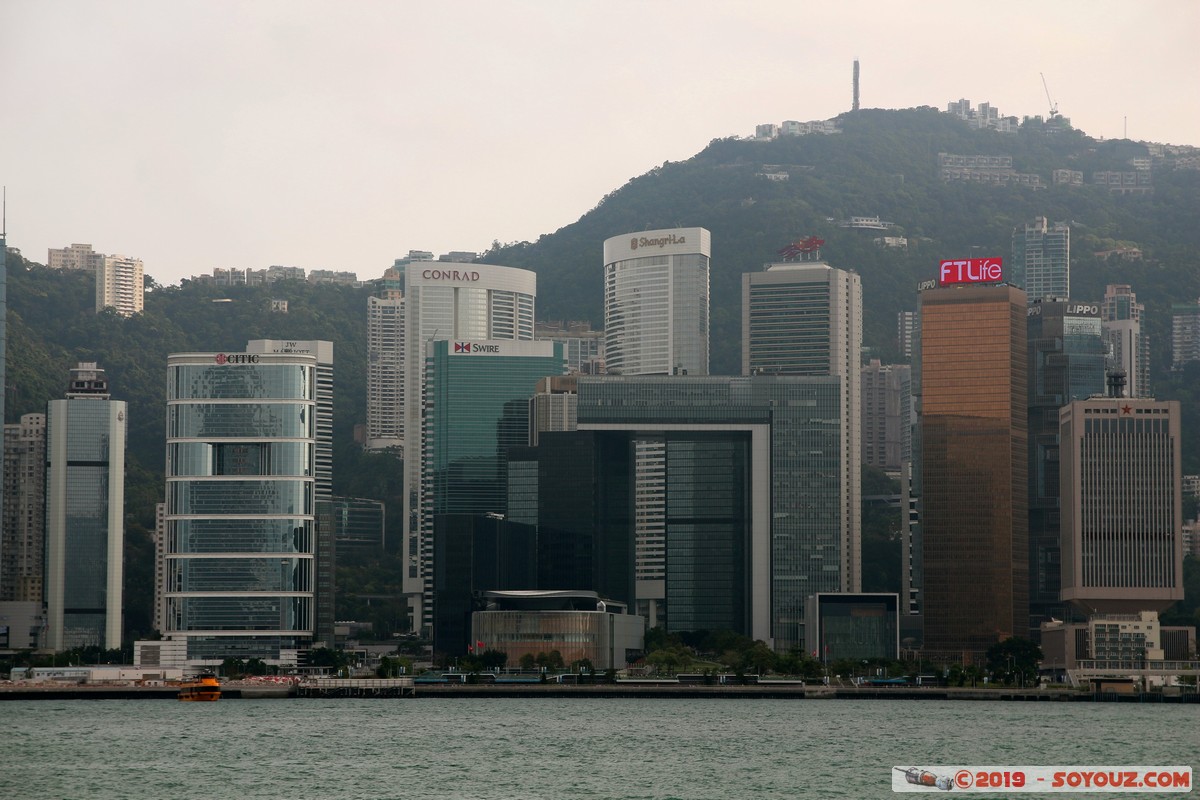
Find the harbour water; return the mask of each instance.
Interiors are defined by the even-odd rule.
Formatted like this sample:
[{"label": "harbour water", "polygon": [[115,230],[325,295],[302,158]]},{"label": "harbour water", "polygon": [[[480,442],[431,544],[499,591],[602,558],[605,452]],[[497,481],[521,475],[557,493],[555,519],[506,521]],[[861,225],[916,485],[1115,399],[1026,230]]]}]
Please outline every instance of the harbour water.
[{"label": "harbour water", "polygon": [[270,798],[322,799],[521,800],[767,800],[777,798],[889,798],[894,765],[1200,765],[1200,726],[1195,705],[879,700],[581,699],[490,699],[230,700],[214,703],[132,700],[14,701],[0,704],[5,756],[0,767],[0,798],[11,800],[84,800]]}]

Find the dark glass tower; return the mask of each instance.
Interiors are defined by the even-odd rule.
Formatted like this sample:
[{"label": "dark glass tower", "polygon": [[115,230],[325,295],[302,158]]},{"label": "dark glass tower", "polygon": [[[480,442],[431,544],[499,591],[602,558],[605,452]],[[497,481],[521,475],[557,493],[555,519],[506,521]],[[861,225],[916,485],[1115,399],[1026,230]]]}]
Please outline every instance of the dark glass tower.
[{"label": "dark glass tower", "polygon": [[1028,638],[1040,642],[1040,624],[1052,618],[1063,619],[1065,611],[1061,598],[1061,565],[1059,479],[1059,409],[1070,401],[1104,394],[1105,354],[1098,304],[1056,299],[1034,300],[1028,309],[1027,328],[1029,374],[1028,399],[1029,443],[1029,593],[1030,614]]}]

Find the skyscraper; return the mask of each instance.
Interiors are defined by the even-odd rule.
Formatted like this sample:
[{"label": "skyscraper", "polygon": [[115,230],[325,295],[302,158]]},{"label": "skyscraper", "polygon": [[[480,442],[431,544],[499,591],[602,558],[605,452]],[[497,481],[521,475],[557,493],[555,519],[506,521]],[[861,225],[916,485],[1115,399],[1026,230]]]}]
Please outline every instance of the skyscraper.
[{"label": "skyscraper", "polygon": [[1025,635],[1028,626],[1027,401],[1026,298],[1023,291],[1008,285],[967,285],[928,289],[921,292],[921,464],[925,621],[925,650],[936,657],[981,659],[988,647],[1008,637]]},{"label": "skyscraper", "polygon": [[1183,598],[1180,407],[1178,402],[1115,396],[1073,401],[1060,411],[1062,523],[1063,538],[1062,597],[1088,614],[1160,611]]},{"label": "skyscraper", "polygon": [[1012,235],[1012,283],[1024,288],[1028,301],[1044,297],[1066,298],[1070,296],[1070,228],[1066,222],[1051,223],[1044,217],[1038,217],[1033,223],[1015,228]]},{"label": "skyscraper", "polygon": [[141,260],[118,255],[104,257],[96,272],[96,311],[99,312],[108,307],[113,308],[119,315],[126,316],[142,312],[144,299],[143,286],[143,265]]},{"label": "skyscraper", "polygon": [[80,363],[72,372],[65,399],[50,400],[46,411],[46,539],[44,587],[47,616],[47,646],[55,651],[93,645],[113,649],[121,646],[124,521],[124,465],[126,441],[126,402],[111,400],[104,372],[94,363]]},{"label": "skyscraper", "polygon": [[1105,385],[1105,355],[1098,305],[1054,299],[1035,299],[1028,309],[1027,334],[1029,376],[1028,397],[1029,449],[1029,592],[1030,617],[1028,639],[1040,641],[1040,624],[1052,618],[1065,619],[1060,587],[1059,409],[1070,401],[1103,394]]},{"label": "skyscraper", "polygon": [[45,530],[45,476],[46,414],[24,414],[18,423],[4,425],[3,456],[3,516],[0,522],[0,601],[42,602],[43,594]]},{"label": "skyscraper", "polygon": [[914,344],[914,339],[918,331],[917,311],[899,311],[897,315],[897,344],[901,355],[909,359],[913,356]]},{"label": "skyscraper", "polygon": [[1149,375],[1150,359],[1149,336],[1143,329],[1142,320],[1145,305],[1137,302],[1136,295],[1129,285],[1109,284],[1100,307],[1102,332],[1107,352],[1106,368],[1110,370],[1123,370],[1127,377],[1126,395],[1130,397],[1141,397],[1150,395]]},{"label": "skyscraper", "polygon": [[405,357],[404,378],[406,458],[404,462],[405,481],[404,550],[407,561],[403,587],[416,625],[422,620],[427,576],[422,573],[422,536],[421,467],[425,454],[423,439],[423,420],[427,358],[433,354],[427,349],[430,342],[533,341],[537,274],[531,271],[503,266],[443,261],[409,263],[405,270]]},{"label": "skyscraper", "polygon": [[332,503],[333,467],[333,406],[334,370],[333,342],[321,340],[262,340],[249,340],[245,352],[257,354],[311,354],[317,357],[316,380],[316,433],[314,474],[316,478],[314,488],[315,512],[317,517],[314,601],[314,647],[332,647],[334,643],[334,619],[335,613],[334,590],[336,562],[336,535]]},{"label": "skyscraper", "polygon": [[1200,300],[1183,303],[1172,304],[1172,369],[1180,369],[1189,362],[1200,361]]},{"label": "skyscraper", "polygon": [[709,276],[712,234],[704,228],[678,228],[628,233],[612,237],[604,241],[605,360],[608,373],[627,375],[708,375],[709,366]]},{"label": "skyscraper", "polygon": [[[624,436],[626,445],[609,449],[602,471],[613,469],[620,479],[606,482],[647,496],[625,503],[638,515],[654,509],[662,538],[665,626],[670,630],[728,627],[784,650],[805,646],[805,598],[816,593],[846,591],[853,571],[846,524],[842,381],[836,376],[757,376],[739,377],[608,376],[579,378],[579,431]],[[654,579],[647,564],[637,564],[639,583]],[[627,543],[633,534],[635,520],[627,520]],[[615,525],[621,521],[609,511],[605,523]]]},{"label": "skyscraper", "polygon": [[831,267],[819,261],[768,263],[761,272],[743,274],[742,309],[742,374],[833,376],[839,379],[841,448],[839,456],[840,484],[844,492],[839,502],[841,518],[838,528],[844,538],[839,544],[843,551],[841,564],[844,569],[840,591],[855,592],[861,591],[861,393],[862,289],[858,273]]},{"label": "skyscraper", "polygon": [[861,368],[862,410],[861,418],[862,462],[891,472],[899,472],[903,464],[912,460],[911,366],[907,365],[882,365],[878,359],[874,359]]},{"label": "skyscraper", "polygon": [[[0,425],[5,420],[6,372],[7,313],[6,285],[7,281],[7,252],[6,239],[4,230],[0,230]],[[4,504],[4,484],[0,480],[0,509]]]},{"label": "skyscraper", "polygon": [[420,462],[421,555],[426,599],[425,625],[432,622],[428,600],[432,597],[435,518],[441,515],[506,515],[507,502],[507,449],[528,445],[530,400],[540,379],[549,375],[560,375],[565,371],[562,343],[506,340],[455,342],[440,340],[429,343],[425,390],[424,445]]},{"label": "skyscraper", "polygon": [[186,642],[186,660],[191,663],[218,663],[226,658],[258,658],[278,663],[294,663],[296,651],[310,646],[314,636],[318,546],[316,524],[318,424],[318,354],[296,353],[182,353],[168,356],[166,486],[166,637]]},{"label": "skyscraper", "polygon": [[404,449],[404,323],[403,268],[393,267],[385,271],[377,292],[368,298],[367,325],[367,449]]}]

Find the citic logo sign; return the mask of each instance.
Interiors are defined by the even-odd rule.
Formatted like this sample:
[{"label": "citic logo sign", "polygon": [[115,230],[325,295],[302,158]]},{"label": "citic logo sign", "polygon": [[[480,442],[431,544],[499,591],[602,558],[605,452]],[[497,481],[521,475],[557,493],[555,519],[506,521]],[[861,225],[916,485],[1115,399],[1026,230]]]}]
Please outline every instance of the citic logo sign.
[{"label": "citic logo sign", "polygon": [[1002,258],[983,258],[978,259],[944,260],[940,262],[938,285],[943,286],[967,283],[998,283],[1003,281]]},{"label": "citic logo sign", "polygon": [[215,356],[215,361],[218,365],[235,364],[257,364],[260,357],[256,354],[228,354],[220,353]]},{"label": "citic logo sign", "polygon": [[660,248],[670,245],[686,244],[686,237],[673,235],[652,238],[646,237],[632,237],[630,241],[630,250],[636,250],[639,248],[652,247],[656,246]]},{"label": "citic logo sign", "polygon": [[479,280],[479,274],[477,271],[455,270],[425,269],[421,274],[423,279],[434,281],[454,281],[475,282]]}]

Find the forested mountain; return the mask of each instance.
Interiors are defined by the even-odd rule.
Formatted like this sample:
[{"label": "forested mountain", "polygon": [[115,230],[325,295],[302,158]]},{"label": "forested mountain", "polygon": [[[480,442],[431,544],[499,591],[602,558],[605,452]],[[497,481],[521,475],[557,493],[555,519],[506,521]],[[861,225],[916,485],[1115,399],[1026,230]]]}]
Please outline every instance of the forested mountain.
[{"label": "forested mountain", "polygon": [[[602,242],[613,235],[654,228],[701,225],[712,231],[712,373],[739,372],[741,274],[760,269],[786,244],[807,234],[825,238],[824,261],[862,274],[866,348],[886,362],[897,359],[895,312],[917,308],[916,283],[934,277],[940,257],[1010,256],[1012,229],[1039,216],[1071,222],[1072,299],[1098,302],[1107,283],[1129,283],[1145,305],[1152,346],[1152,383],[1157,397],[1184,401],[1185,472],[1200,472],[1200,363],[1180,372],[1170,372],[1170,303],[1200,297],[1200,170],[1174,169],[1170,155],[1156,162],[1151,195],[1115,195],[1100,186],[1053,186],[1052,169],[1080,170],[1089,183],[1094,170],[1129,171],[1129,159],[1149,157],[1147,145],[1126,141],[1095,141],[1076,131],[1027,127],[1014,134],[980,131],[932,108],[854,111],[838,118],[843,134],[786,137],[771,141],[716,140],[688,161],[665,163],[611,193],[576,222],[531,243],[495,244],[482,260],[538,272],[538,319],[588,320],[602,328]],[[366,289],[291,281],[264,287],[218,287],[188,281],[181,287],[148,286],[144,313],[128,319],[94,311],[92,275],[48,270],[14,254],[8,256],[8,360],[6,421],[12,422],[64,393],[69,369],[78,361],[95,361],[107,370],[114,398],[130,401],[127,499],[131,548],[143,548],[163,486],[166,356],[170,352],[240,350],[250,338],[328,339],[335,343],[335,492],[386,498],[398,490],[393,471],[360,453],[352,443],[353,425],[365,422]],[[944,182],[939,178],[938,153],[1011,156],[1015,171],[1039,174],[1046,189]],[[840,228],[837,222],[852,216],[877,216],[898,225],[890,234],[908,237],[908,250],[883,249],[872,242],[881,232]],[[1140,261],[1095,256],[1094,252],[1134,246],[1144,253]],[[270,312],[271,298],[288,299],[288,313]],[[788,172],[787,181],[768,180],[763,171]]]}]

